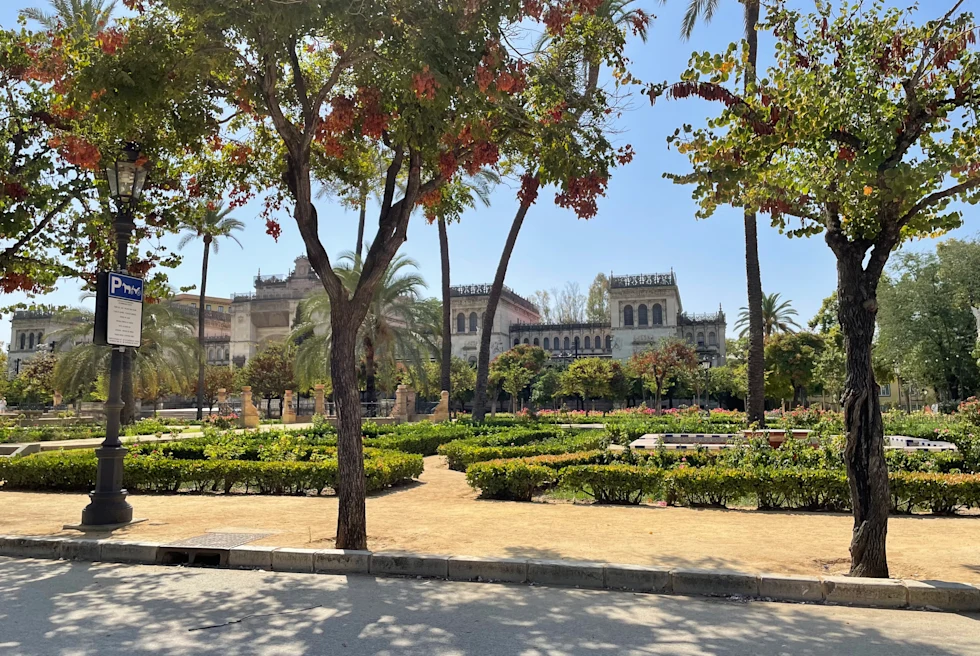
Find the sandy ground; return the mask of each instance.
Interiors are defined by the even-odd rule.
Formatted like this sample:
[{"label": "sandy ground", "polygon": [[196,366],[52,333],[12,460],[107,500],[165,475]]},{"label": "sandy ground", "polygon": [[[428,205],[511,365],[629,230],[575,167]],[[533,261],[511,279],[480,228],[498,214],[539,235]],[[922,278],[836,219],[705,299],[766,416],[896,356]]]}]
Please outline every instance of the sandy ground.
[{"label": "sandy ground", "polygon": [[[449,471],[441,457],[430,457],[419,483],[370,497],[367,502],[369,547],[374,550],[406,550],[429,553],[577,559],[668,566],[703,567],[796,573],[846,573],[852,518],[843,514],[673,508],[599,506],[568,502],[524,503],[479,500],[461,473]],[[333,547],[337,503],[334,497],[282,497],[247,495],[131,495],[136,516],[149,520],[109,534],[88,534],[92,536],[167,542],[215,531],[271,533],[254,544],[322,548]],[[980,515],[957,517],[893,517],[889,522],[888,553],[892,577],[980,583]],[[62,531],[62,525],[77,522],[88,499],[83,495],[0,492],[0,534],[79,535],[74,531]]]}]

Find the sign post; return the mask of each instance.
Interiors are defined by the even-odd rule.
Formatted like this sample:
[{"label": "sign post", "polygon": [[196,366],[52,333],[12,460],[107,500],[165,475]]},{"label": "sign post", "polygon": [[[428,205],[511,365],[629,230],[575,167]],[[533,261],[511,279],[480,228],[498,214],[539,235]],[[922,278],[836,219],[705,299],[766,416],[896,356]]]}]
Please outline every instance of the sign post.
[{"label": "sign post", "polygon": [[96,344],[113,346],[138,348],[141,344],[142,315],[144,280],[119,273],[109,272],[100,274],[98,283],[94,340]]}]

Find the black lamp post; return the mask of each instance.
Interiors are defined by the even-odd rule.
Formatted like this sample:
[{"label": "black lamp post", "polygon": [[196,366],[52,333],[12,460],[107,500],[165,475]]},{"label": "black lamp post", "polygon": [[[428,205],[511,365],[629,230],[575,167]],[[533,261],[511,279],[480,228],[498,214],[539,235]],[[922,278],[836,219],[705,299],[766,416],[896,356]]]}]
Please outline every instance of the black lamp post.
[{"label": "black lamp post", "polygon": [[[122,397],[123,372],[126,348],[113,346],[111,355],[109,393],[105,408],[107,420],[105,441],[96,451],[98,461],[95,490],[90,495],[91,503],[83,510],[81,525],[86,526],[104,526],[130,523],[133,517],[133,510],[126,500],[127,492],[122,487],[125,450],[119,438],[122,409],[124,405]],[[140,160],[139,148],[134,144],[128,144],[113,163],[107,164],[103,170],[109,186],[110,196],[116,201],[117,213],[113,222],[113,228],[116,244],[116,272],[127,273],[129,243],[134,227],[132,209],[139,199],[146,180],[147,172]]]}]

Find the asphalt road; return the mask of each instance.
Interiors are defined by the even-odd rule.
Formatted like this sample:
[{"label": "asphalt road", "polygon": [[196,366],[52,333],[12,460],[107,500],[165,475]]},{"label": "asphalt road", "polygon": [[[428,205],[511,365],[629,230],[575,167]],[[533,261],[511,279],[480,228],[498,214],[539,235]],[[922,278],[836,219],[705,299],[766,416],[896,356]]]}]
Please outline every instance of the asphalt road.
[{"label": "asphalt road", "polygon": [[692,598],[554,588],[435,581],[80,563],[0,558],[0,654],[150,654],[387,655],[523,655],[527,656],[669,654],[700,655],[825,654],[871,655],[980,654],[980,616]]}]

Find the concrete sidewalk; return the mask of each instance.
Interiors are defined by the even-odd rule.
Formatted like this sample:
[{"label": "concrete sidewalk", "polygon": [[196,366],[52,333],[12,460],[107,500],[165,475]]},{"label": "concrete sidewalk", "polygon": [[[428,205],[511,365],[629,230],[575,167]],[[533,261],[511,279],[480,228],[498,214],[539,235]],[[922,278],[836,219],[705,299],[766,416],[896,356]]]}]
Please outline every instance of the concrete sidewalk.
[{"label": "concrete sidewalk", "polygon": [[895,656],[934,654],[964,655],[980,653],[980,617],[973,615],[698,599],[600,591],[421,580],[99,564],[0,558],[0,652],[7,654],[266,654],[511,655],[745,654],[839,654]]}]

